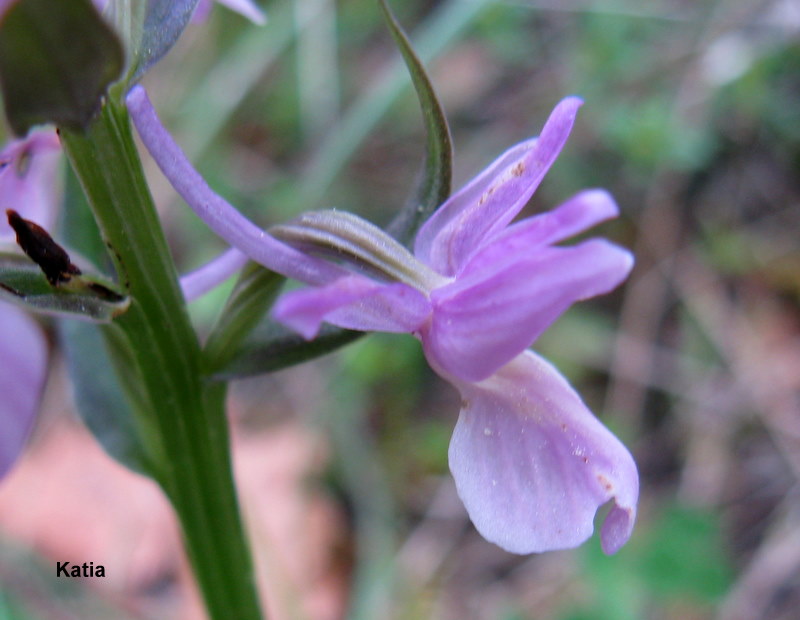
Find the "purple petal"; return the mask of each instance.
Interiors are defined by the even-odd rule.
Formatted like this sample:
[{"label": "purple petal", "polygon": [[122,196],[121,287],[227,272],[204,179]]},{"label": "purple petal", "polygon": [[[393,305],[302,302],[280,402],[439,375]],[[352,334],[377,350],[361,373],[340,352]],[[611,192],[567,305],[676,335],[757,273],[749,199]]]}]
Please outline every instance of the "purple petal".
[{"label": "purple petal", "polygon": [[273,311],[273,317],[309,339],[313,338],[324,321],[346,328],[364,331],[379,331],[401,333],[409,333],[417,331],[430,314],[430,303],[427,297],[416,289],[401,283],[386,284],[374,282],[366,278],[356,275],[343,278],[325,287],[299,290],[285,294],[277,302]]},{"label": "purple petal", "polygon": [[470,256],[480,248],[486,238],[503,229],[523,208],[560,152],[572,128],[577,111],[582,103],[579,98],[571,97],[563,100],[556,106],[538,138],[529,140],[509,149],[484,171],[442,205],[419,231],[415,244],[415,255],[445,276],[451,276],[457,273]]},{"label": "purple petal", "polygon": [[214,232],[255,261],[281,274],[309,284],[320,285],[330,283],[349,272],[320,259],[308,256],[275,239],[254,224],[210,188],[202,177],[192,166],[181,149],[160,122],[143,88],[137,85],[127,94],[126,103],[134,124],[143,142],[165,176],[192,209]]},{"label": "purple petal", "polygon": [[190,302],[216,287],[242,268],[248,262],[248,257],[235,248],[230,248],[206,264],[182,276],[180,282],[184,298]]},{"label": "purple petal", "polygon": [[[37,131],[23,139],[10,141],[0,154],[0,210],[4,211],[9,208],[16,210],[26,219],[32,220],[46,229],[52,228],[55,219],[57,207],[57,191],[60,156],[60,143],[55,131]],[[0,240],[15,239],[15,234],[3,216],[0,220]]]},{"label": "purple petal", "polygon": [[615,217],[619,214],[619,210],[613,198],[607,191],[600,189],[583,190],[553,210],[523,220],[508,227],[495,236],[464,265],[458,276],[463,277],[480,271],[487,268],[497,270],[497,265],[506,260],[513,260],[522,253],[529,253],[533,248],[558,243],[584,231],[601,222]]},{"label": "purple petal", "polygon": [[510,552],[524,554],[577,547],[592,534],[595,511],[612,498],[616,504],[606,519],[601,534],[602,549],[609,554],[617,551],[629,538],[634,524],[638,494],[638,474],[634,461],[625,446],[595,418],[562,376],[545,360],[527,351],[488,379],[478,384],[455,382],[464,404],[449,447],[450,466],[460,496],[473,523],[482,536]]},{"label": "purple petal", "polygon": [[22,452],[35,420],[45,379],[47,349],[44,336],[36,322],[19,309],[6,303],[0,303],[0,395],[0,479],[8,472]]},{"label": "purple petal", "polygon": [[431,296],[434,308],[432,319],[422,332],[422,340],[428,360],[449,373],[468,381],[478,381],[484,379],[522,352],[574,302],[610,291],[626,278],[634,261],[629,252],[604,240],[593,239],[573,247],[555,247],[533,248],[526,254],[507,255],[494,273],[487,269],[434,291]]}]

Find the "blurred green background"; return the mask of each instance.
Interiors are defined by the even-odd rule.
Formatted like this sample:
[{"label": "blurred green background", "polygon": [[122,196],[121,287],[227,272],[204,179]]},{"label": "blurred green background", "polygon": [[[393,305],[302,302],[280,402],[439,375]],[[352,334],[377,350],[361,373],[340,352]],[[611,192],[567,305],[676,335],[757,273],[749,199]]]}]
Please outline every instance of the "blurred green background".
[{"label": "blurred green background", "polygon": [[[509,555],[479,538],[457,501],[447,467],[447,446],[458,408],[458,395],[429,371],[417,343],[410,337],[373,335],[320,362],[237,384],[233,396],[247,404],[240,425],[261,429],[298,414],[329,443],[327,464],[307,483],[335,504],[347,524],[337,555],[344,580],[346,618],[548,620],[792,620],[800,617],[800,232],[800,5],[794,0],[427,1],[407,0],[393,5],[428,66],[452,127],[457,188],[508,146],[538,133],[554,104],[568,94],[585,98],[573,135],[525,213],[549,209],[585,187],[605,187],[617,198],[623,215],[598,231],[635,252],[638,264],[624,288],[571,309],[534,347],[566,374],[590,407],[633,451],[641,472],[640,516],[632,540],[615,557],[602,556],[596,537],[579,550],[524,557]],[[336,206],[384,225],[412,192],[423,154],[423,134],[417,103],[375,1],[280,0],[265,5],[271,21],[261,29],[218,7],[203,24],[196,24],[145,80],[157,109],[212,186],[261,225],[279,222],[305,209]],[[200,265],[223,247],[179,201],[164,180],[153,173],[153,187],[182,270]],[[209,325],[226,294],[222,289],[191,305],[196,324]],[[13,616],[20,594],[0,572],[7,594],[6,614]],[[317,619],[311,612],[295,611],[284,617]]]}]

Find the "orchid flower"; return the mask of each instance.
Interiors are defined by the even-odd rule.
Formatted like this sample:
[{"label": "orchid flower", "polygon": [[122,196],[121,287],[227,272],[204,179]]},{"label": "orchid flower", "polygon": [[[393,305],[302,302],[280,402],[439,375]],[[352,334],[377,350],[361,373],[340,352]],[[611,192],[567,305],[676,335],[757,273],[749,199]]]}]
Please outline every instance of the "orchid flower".
[{"label": "orchid flower", "polygon": [[[597,238],[566,247],[553,245],[619,213],[613,200],[604,190],[583,191],[551,212],[511,223],[533,193],[564,145],[582,101],[567,97],[556,107],[539,136],[514,146],[443,204],[418,232],[413,255],[378,228],[350,214],[334,211],[307,214],[265,233],[209,188],[160,122],[142,87],[136,87],[128,94],[127,105],[144,144],[180,195],[217,234],[264,266],[316,287],[285,294],[274,307],[274,317],[311,339],[324,321],[352,329],[413,333],[421,342],[431,367],[460,391],[464,404],[449,449],[450,466],[459,493],[476,528],[484,537],[511,552],[528,553],[578,546],[591,535],[595,510],[611,499],[615,502],[600,533],[604,552],[615,553],[631,536],[638,496],[638,472],[629,451],[591,413],[561,374],[527,347],[573,302],[610,291],[626,278],[634,262],[628,251]],[[313,254],[333,255],[347,266],[324,261]],[[374,276],[368,277],[345,267],[355,267]]]}]

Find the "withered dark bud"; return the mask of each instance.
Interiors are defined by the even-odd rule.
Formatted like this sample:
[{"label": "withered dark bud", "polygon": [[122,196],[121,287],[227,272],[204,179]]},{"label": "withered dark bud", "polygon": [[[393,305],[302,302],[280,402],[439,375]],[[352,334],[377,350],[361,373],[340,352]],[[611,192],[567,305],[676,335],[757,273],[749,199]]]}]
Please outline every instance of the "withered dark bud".
[{"label": "withered dark bud", "polygon": [[9,224],[16,233],[16,241],[21,248],[42,270],[50,283],[54,286],[70,280],[72,276],[81,274],[80,269],[72,263],[68,254],[42,227],[31,221],[23,219],[17,212],[11,209],[6,209]]}]

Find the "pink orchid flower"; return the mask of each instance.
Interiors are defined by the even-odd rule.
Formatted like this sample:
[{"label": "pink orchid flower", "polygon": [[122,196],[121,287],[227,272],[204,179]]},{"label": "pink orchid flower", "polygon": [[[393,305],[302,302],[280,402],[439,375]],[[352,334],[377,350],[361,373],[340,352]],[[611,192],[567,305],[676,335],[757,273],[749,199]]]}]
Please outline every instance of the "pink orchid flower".
[{"label": "pink orchid flower", "polygon": [[[604,240],[592,239],[570,246],[553,245],[619,213],[613,200],[604,190],[583,191],[552,211],[511,223],[530,198],[565,143],[582,101],[568,97],[556,107],[539,136],[514,146],[444,203],[418,232],[413,255],[379,229],[351,215],[333,211],[308,214],[265,233],[209,188],[159,121],[141,86],[129,93],[127,105],[144,144],[180,195],[217,234],[264,266],[315,287],[285,294],[274,307],[274,317],[311,339],[324,321],[352,329],[411,333],[420,339],[431,367],[458,389],[464,402],[449,449],[450,467],[459,493],[476,528],[485,538],[514,553],[527,553],[575,547],[591,536],[596,509],[612,499],[614,503],[600,532],[603,550],[613,554],[628,540],[633,527],[638,496],[638,472],[629,451],[593,415],[563,377],[549,364],[527,348],[573,302],[608,292],[625,280],[634,262],[629,252]],[[326,248],[352,265],[369,267],[379,277],[368,277],[313,255]]]}]

